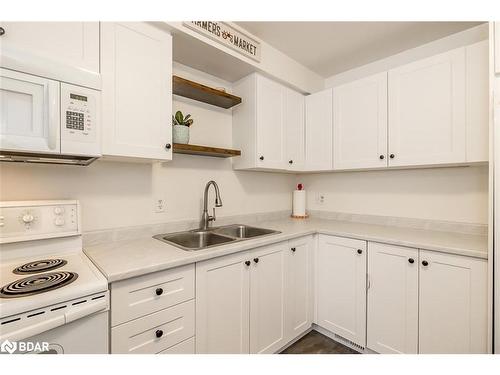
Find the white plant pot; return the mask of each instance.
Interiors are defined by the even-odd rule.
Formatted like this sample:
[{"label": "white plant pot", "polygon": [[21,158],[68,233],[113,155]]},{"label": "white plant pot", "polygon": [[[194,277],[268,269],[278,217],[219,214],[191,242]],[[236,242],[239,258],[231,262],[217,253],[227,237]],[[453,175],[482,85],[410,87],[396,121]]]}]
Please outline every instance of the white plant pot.
[{"label": "white plant pot", "polygon": [[180,125],[174,125],[172,126],[173,136],[173,141],[174,143],[187,144],[189,143],[189,128],[188,126]]}]

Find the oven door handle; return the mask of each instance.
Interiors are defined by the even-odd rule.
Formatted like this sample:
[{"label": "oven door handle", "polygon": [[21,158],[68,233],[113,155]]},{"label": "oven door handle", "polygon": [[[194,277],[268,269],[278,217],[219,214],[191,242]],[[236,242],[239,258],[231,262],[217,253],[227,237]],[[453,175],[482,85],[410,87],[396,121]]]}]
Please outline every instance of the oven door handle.
[{"label": "oven door handle", "polygon": [[0,336],[1,341],[7,340],[14,341],[19,341],[58,327],[65,324],[65,319],[64,315],[59,315],[50,319],[41,321],[31,325],[19,329]]},{"label": "oven door handle", "polygon": [[108,308],[108,304],[107,297],[103,299],[92,303],[78,308],[74,308],[65,313],[65,319],[66,323],[69,323],[79,319],[97,312],[106,310]]}]

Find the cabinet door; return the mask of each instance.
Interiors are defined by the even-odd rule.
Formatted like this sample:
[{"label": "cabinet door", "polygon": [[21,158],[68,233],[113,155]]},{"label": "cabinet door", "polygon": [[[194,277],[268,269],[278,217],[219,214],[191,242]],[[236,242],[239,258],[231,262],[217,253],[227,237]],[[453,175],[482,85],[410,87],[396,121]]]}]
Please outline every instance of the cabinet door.
[{"label": "cabinet door", "polygon": [[465,48],[460,48],[455,50],[411,63],[389,71],[389,149],[389,166],[400,166],[421,165],[445,163],[457,163],[465,161],[466,136],[465,125]]},{"label": "cabinet door", "polygon": [[495,64],[495,72],[496,74],[500,74],[500,22],[495,22],[494,25],[494,29],[495,33],[494,38],[494,48],[495,58],[494,56]]},{"label": "cabinet door", "polygon": [[369,242],[368,247],[368,269],[367,324],[367,347],[379,353],[400,353],[417,354],[418,332],[418,249],[401,247]]},{"label": "cabinet door", "polygon": [[306,144],[305,148],[306,158],[305,162],[306,170],[310,171],[327,170],[332,170],[332,124],[333,120],[332,115],[332,89],[328,89],[305,97],[306,113]]},{"label": "cabinet door", "polygon": [[284,87],[277,83],[257,74],[257,114],[256,118],[257,132],[256,134],[257,138],[257,166],[262,168],[281,169],[286,169],[284,142],[284,126],[283,119],[284,97]]},{"label": "cabinet door", "polygon": [[257,249],[251,252],[251,260],[252,258],[250,285],[250,353],[274,353],[286,343],[285,330],[285,258],[286,244],[282,243]]},{"label": "cabinet door", "polygon": [[172,65],[172,43],[170,35],[150,25],[143,23],[102,23],[101,34],[101,52],[103,119],[103,154],[112,156],[171,160],[172,148],[165,148],[166,144],[170,144],[172,135],[171,122],[172,91],[171,87]]},{"label": "cabinet door", "polygon": [[[74,83],[97,88],[91,83],[99,82],[99,22],[7,22],[1,21],[0,25],[6,32],[1,36],[2,50],[2,66],[8,68],[45,77]],[[90,77],[90,81],[81,81],[82,77]]]},{"label": "cabinet door", "polygon": [[285,104],[284,113],[285,135],[285,144],[287,169],[292,170],[301,170],[304,168],[305,154],[305,100],[303,95],[290,89],[285,89]]},{"label": "cabinet door", "polygon": [[196,264],[196,352],[204,354],[249,354],[249,291],[250,269],[244,262],[250,260],[248,252],[243,252],[202,262]]},{"label": "cabinet door", "polygon": [[475,162],[488,161],[489,139],[489,107],[490,103],[489,94],[489,65],[488,40],[485,40],[466,47],[466,140],[467,144],[466,151],[466,156],[467,162]]},{"label": "cabinet door", "polygon": [[366,241],[322,235],[319,238],[319,242],[316,260],[317,316],[317,324],[322,327],[365,348],[366,341]]},{"label": "cabinet door", "polygon": [[466,353],[487,353],[487,262],[484,260],[420,250],[420,291],[419,314],[419,352],[440,354],[453,353],[457,354]]},{"label": "cabinet door", "polygon": [[312,310],[313,306],[312,291],[312,238],[310,236],[292,240],[288,242],[288,247],[285,253],[287,262],[286,269],[286,280],[285,284],[286,290],[286,303],[285,316],[287,337],[286,341],[290,341],[311,327],[312,321]]},{"label": "cabinet door", "polygon": [[377,168],[387,166],[387,73],[385,72],[333,88],[333,169]]}]

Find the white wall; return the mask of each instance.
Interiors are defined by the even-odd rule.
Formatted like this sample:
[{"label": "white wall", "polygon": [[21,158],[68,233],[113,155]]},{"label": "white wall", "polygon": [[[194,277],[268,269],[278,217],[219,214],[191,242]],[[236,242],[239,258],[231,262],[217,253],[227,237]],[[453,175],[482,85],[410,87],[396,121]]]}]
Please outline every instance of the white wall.
[{"label": "white wall", "polygon": [[[294,175],[232,171],[231,160],[174,154],[174,161],[167,163],[148,164],[98,161],[88,167],[17,164],[0,163],[0,200],[61,199],[80,199],[82,206],[84,231],[163,222],[172,220],[197,218],[201,215],[203,188],[210,179],[216,180],[220,188],[224,206],[216,211],[219,216],[291,209],[290,192],[293,188]],[[223,110],[186,99],[174,97],[173,111],[178,109],[191,113],[195,121],[191,131],[191,143],[231,147],[232,132],[232,121],[231,110]],[[212,86],[225,87],[230,91],[230,84],[188,68],[174,64],[174,73],[187,78],[191,78]],[[166,213],[153,213],[153,197],[166,198]],[[211,191],[211,203],[213,205],[213,196]]]},{"label": "white wall", "polygon": [[[307,192],[307,205],[308,209],[361,214],[391,216],[486,224],[488,219],[488,167],[484,166],[467,167],[400,170],[327,173],[297,176],[296,183],[303,183]],[[317,201],[318,194],[322,194],[325,198],[323,205]]]}]

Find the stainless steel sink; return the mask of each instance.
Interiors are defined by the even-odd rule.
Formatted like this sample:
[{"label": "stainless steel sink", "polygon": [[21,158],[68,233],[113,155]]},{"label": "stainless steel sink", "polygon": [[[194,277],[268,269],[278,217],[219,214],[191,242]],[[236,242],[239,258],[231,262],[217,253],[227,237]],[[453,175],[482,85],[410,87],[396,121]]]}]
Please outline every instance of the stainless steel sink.
[{"label": "stainless steel sink", "polygon": [[187,251],[192,251],[201,250],[228,243],[279,233],[279,231],[237,224],[213,228],[206,230],[196,230],[181,232],[166,234],[160,234],[152,237],[175,246]]},{"label": "stainless steel sink", "polygon": [[268,229],[254,227],[238,224],[230,225],[214,229],[214,233],[225,235],[236,238],[241,239],[245,239],[277,233],[277,231]]},{"label": "stainless steel sink", "polygon": [[237,239],[234,238],[214,233],[211,231],[189,231],[187,232],[181,232],[163,235],[156,235],[154,238],[189,251],[200,250],[215,246],[234,241]]}]

